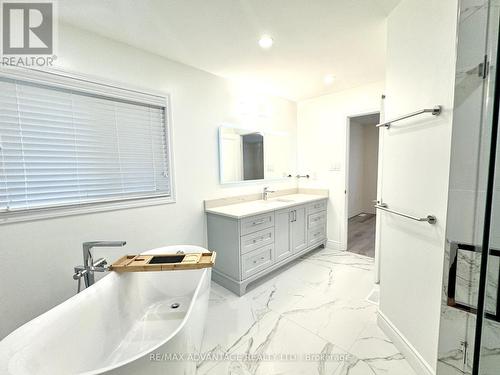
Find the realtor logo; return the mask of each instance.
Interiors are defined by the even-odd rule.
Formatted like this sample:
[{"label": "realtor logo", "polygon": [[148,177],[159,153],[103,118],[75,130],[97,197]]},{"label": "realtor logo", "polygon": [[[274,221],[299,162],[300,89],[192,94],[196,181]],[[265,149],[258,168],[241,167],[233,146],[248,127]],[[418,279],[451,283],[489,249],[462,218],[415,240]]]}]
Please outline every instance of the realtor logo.
[{"label": "realtor logo", "polygon": [[52,55],[53,51],[54,31],[54,27],[53,4],[48,2],[29,3],[27,2],[4,2],[2,4],[2,51],[3,55]]}]

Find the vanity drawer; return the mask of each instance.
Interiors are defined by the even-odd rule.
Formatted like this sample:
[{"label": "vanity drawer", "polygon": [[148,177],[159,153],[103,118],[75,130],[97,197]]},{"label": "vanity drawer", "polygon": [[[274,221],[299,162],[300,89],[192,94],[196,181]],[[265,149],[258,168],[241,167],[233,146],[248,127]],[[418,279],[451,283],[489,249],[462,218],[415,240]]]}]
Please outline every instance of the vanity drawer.
[{"label": "vanity drawer", "polygon": [[241,220],[240,224],[241,226],[240,231],[241,229],[241,235],[243,236],[247,234],[255,232],[274,226],[274,212],[264,214],[250,217]]},{"label": "vanity drawer", "polygon": [[240,241],[241,247],[241,254],[245,254],[249,252],[264,246],[269,245],[274,243],[274,226],[266,229],[253,233],[243,236],[242,236]]},{"label": "vanity drawer", "polygon": [[320,211],[320,212],[308,215],[308,229],[313,228],[318,226],[323,225],[326,223],[326,218],[327,212],[325,211]]},{"label": "vanity drawer", "polygon": [[324,241],[326,238],[326,225],[324,224],[321,226],[319,226],[309,230],[308,233],[308,246]]},{"label": "vanity drawer", "polygon": [[313,214],[318,212],[323,211],[327,209],[327,199],[323,199],[325,200],[318,201],[308,205],[307,209],[307,213],[309,214]]},{"label": "vanity drawer", "polygon": [[274,245],[270,245],[258,249],[246,254],[242,255],[242,279],[245,279],[267,268],[273,264],[274,258]]}]

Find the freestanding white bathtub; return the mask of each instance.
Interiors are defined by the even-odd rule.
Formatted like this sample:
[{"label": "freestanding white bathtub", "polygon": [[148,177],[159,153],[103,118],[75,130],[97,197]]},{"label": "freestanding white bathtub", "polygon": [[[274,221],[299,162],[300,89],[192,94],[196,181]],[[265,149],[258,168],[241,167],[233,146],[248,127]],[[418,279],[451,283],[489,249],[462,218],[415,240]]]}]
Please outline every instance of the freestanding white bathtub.
[{"label": "freestanding white bathtub", "polygon": [[[192,358],[200,351],[209,299],[211,268],[197,270],[160,272],[118,273],[112,272],[90,287],[59,305],[22,326],[0,342],[0,374],[21,375],[118,374],[160,374],[165,375],[196,374],[196,363]],[[182,245],[165,247],[148,251],[143,254],[175,253],[180,250],[186,252],[202,252],[207,250],[199,247]],[[178,308],[171,307],[174,303],[179,304]]]}]

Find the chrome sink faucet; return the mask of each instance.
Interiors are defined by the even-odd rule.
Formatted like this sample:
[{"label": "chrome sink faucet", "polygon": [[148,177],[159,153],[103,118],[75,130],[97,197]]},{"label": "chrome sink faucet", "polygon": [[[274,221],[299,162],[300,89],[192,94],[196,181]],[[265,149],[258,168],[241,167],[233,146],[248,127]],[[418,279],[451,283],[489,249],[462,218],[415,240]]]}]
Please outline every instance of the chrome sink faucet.
[{"label": "chrome sink faucet", "polygon": [[85,287],[88,287],[95,283],[94,272],[105,272],[109,270],[107,262],[103,257],[94,262],[91,249],[95,247],[121,247],[126,245],[126,241],[93,241],[83,243],[83,265],[74,268],[75,274],[73,275],[73,279],[78,281],[78,286],[77,293],[80,292],[81,286],[81,279],[84,278]]},{"label": "chrome sink faucet", "polygon": [[270,190],[269,187],[264,187],[262,197],[263,200],[267,200],[268,198],[268,194],[270,193],[274,193],[277,191],[273,190]]}]

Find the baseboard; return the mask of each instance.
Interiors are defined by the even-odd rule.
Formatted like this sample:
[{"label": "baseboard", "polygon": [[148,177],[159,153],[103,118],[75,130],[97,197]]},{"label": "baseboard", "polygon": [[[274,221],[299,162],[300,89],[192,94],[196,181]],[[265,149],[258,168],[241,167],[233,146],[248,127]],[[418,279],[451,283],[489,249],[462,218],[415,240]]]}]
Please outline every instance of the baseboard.
[{"label": "baseboard", "polygon": [[394,325],[382,312],[378,311],[377,322],[380,329],[384,332],[397,348],[406,358],[408,362],[418,375],[435,375],[435,370],[427,363],[413,346]]},{"label": "baseboard", "polygon": [[342,249],[341,243],[339,241],[327,240],[327,247],[330,249],[335,250],[339,250],[341,251],[346,249]]}]

